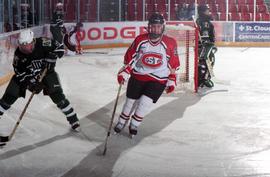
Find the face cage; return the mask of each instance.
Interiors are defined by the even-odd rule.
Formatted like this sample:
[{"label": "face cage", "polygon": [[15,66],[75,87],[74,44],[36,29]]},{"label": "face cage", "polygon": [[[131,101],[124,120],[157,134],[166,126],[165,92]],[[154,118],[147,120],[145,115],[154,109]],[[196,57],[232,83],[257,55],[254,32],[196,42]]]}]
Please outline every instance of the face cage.
[{"label": "face cage", "polygon": [[148,29],[149,37],[152,39],[156,39],[162,36],[165,30],[165,26],[163,23],[162,28],[162,29],[160,34],[152,33],[150,29],[151,27],[150,26],[151,24],[148,25]]},{"label": "face cage", "polygon": [[23,43],[18,45],[20,46],[18,46],[20,51],[25,54],[29,54],[33,52],[34,48],[34,41],[30,43]]}]

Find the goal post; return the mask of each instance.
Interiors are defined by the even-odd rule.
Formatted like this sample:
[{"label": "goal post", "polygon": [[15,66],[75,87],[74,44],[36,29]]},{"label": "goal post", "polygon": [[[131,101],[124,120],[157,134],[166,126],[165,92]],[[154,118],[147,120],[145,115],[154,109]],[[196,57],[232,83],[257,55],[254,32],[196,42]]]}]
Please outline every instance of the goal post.
[{"label": "goal post", "polygon": [[180,89],[186,89],[191,90],[195,92],[197,92],[198,88],[198,39],[199,33],[198,29],[192,26],[185,25],[181,24],[177,25],[166,25],[165,28],[165,34],[175,39],[177,43],[178,47],[178,53],[180,61],[180,67],[179,71],[177,71],[178,76],[177,83],[179,85]]}]

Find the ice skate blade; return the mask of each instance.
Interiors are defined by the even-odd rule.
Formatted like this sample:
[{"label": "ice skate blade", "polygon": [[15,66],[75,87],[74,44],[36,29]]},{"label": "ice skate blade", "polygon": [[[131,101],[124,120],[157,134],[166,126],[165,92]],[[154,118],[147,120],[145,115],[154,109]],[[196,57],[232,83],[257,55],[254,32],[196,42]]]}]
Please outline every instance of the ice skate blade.
[{"label": "ice skate blade", "polygon": [[121,132],[115,132],[114,130],[113,135],[118,136],[122,135],[121,134]]},{"label": "ice skate blade", "polygon": [[119,133],[115,132],[113,132],[113,135],[119,135]]},{"label": "ice skate blade", "polygon": [[77,133],[81,132],[81,127],[78,127],[74,129],[72,128],[71,127],[71,131]]},{"label": "ice skate blade", "polygon": [[134,139],[136,135],[131,134],[129,135],[130,139]]}]

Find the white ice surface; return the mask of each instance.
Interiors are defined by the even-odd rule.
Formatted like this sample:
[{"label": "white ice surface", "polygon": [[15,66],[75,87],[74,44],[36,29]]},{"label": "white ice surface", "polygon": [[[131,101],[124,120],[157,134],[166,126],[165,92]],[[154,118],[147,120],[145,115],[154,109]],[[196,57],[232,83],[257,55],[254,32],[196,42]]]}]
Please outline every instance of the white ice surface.
[{"label": "white ice surface", "polygon": [[[78,114],[82,127],[82,133],[74,133],[70,131],[69,126],[64,116],[51,101],[48,97],[44,97],[42,94],[35,96],[14,137],[4,148],[0,149],[0,177],[221,177],[225,176],[238,177],[261,177],[270,176],[270,84],[269,80],[270,74],[269,48],[219,48],[216,57],[215,73],[218,79],[230,81],[230,85],[216,84],[212,90],[201,90],[199,94],[178,92],[170,95],[165,94],[153,108],[151,113],[146,117],[139,129],[139,134],[132,140],[127,137],[127,128],[122,135],[110,135],[106,156],[101,156],[118,87],[116,80],[116,73],[122,65],[123,55],[126,49],[104,49],[88,51],[81,56],[66,57],[58,61],[57,68],[62,84],[64,92]],[[26,99],[20,99],[5,114],[0,121],[0,135],[8,135],[11,131],[29,96],[28,92]],[[124,101],[125,88],[123,88],[115,118],[116,121]],[[0,88],[2,96],[6,86]]]}]

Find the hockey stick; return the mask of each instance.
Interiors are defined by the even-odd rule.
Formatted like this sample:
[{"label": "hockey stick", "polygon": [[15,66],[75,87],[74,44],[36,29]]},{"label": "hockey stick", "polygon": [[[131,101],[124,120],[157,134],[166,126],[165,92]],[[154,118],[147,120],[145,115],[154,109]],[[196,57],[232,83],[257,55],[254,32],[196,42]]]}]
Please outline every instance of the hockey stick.
[{"label": "hockey stick", "polygon": [[[16,130],[18,127],[30,103],[35,93],[35,91],[33,91],[26,104],[22,112],[19,117],[19,118],[16,123],[12,131],[9,136],[0,136],[0,142],[4,143],[10,141],[14,135]],[[41,77],[39,78],[39,82],[41,82],[44,77],[45,76],[47,72],[47,67],[42,73]]]},{"label": "hockey stick", "polygon": [[111,130],[114,119],[115,114],[117,105],[118,103],[119,96],[121,91],[122,84],[120,84],[118,90],[117,96],[115,102],[112,115],[108,130],[104,146],[103,155],[104,156],[106,155],[107,147],[108,139],[111,133]]}]

